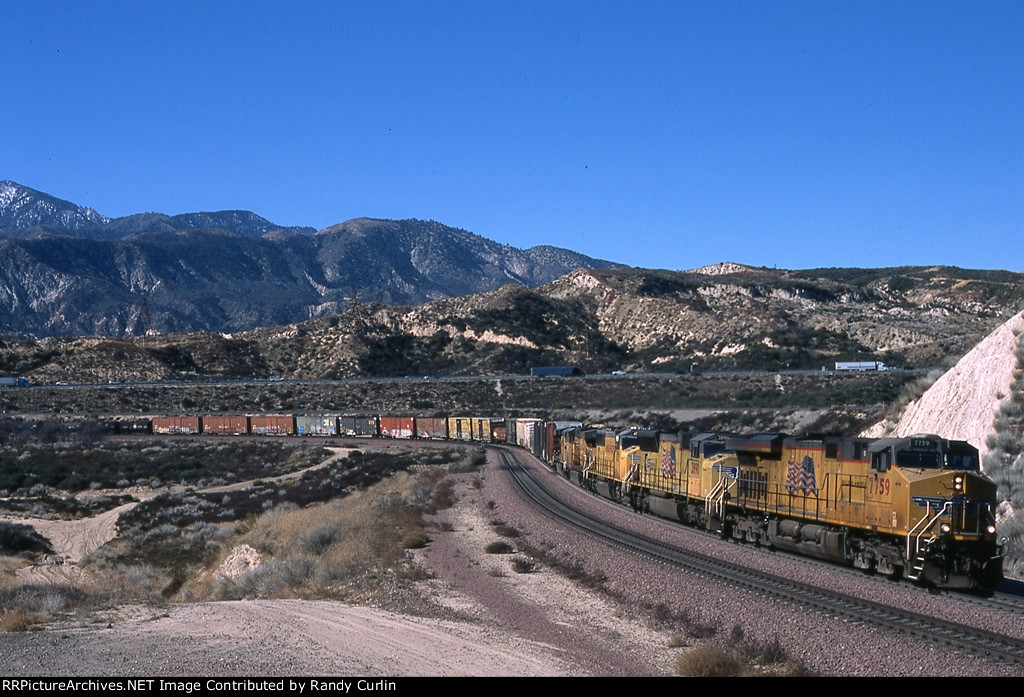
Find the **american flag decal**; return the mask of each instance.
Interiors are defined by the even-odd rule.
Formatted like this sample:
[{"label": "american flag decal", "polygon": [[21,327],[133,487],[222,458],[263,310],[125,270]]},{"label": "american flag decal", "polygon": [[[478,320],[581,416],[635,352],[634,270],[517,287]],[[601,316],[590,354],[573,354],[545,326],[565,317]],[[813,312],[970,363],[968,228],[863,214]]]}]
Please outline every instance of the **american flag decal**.
[{"label": "american flag decal", "polygon": [[661,466],[663,477],[670,478],[675,475],[676,464],[676,460],[674,448],[669,447],[661,451]]},{"label": "american flag decal", "polygon": [[816,494],[817,490],[814,469],[814,462],[810,456],[806,455],[801,462],[789,461],[788,466],[785,486],[791,496],[799,492],[806,494]]}]

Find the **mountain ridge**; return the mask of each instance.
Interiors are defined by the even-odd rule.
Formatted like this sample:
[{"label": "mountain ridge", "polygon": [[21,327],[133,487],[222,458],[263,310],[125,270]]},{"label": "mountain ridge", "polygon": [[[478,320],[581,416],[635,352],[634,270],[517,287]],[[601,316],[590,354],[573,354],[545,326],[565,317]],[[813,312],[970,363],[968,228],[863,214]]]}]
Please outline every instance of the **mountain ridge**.
[{"label": "mountain ridge", "polygon": [[113,218],[7,180],[0,184],[0,305],[9,311],[0,318],[0,333],[21,337],[80,335],[126,336],[151,332],[234,331],[293,322],[334,313],[364,301],[411,305],[434,299],[481,292],[510,282],[540,286],[576,268],[613,267],[617,264],[554,247],[540,246],[524,250],[433,221],[357,218],[317,231],[309,227],[281,227],[249,211],[236,210],[179,214],[145,213]]}]

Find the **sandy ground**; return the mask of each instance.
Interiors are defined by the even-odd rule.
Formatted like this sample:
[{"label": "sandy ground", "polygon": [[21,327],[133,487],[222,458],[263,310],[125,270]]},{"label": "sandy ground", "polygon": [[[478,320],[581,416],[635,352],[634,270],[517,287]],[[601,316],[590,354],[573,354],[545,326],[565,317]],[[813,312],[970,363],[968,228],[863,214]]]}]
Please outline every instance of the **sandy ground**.
[{"label": "sandy ground", "polygon": [[[436,534],[431,545],[417,553],[417,561],[433,571],[434,578],[423,583],[422,592],[447,611],[443,619],[412,616],[331,601],[271,600],[172,604],[161,608],[127,607],[83,617],[62,618],[37,631],[5,634],[0,645],[0,663],[9,675],[311,676],[553,676],[665,674],[674,652],[641,621],[621,617],[609,601],[546,568],[523,574],[513,570],[513,555],[486,554],[485,547],[497,538],[486,520],[485,494],[470,485],[471,476],[460,478],[458,505],[438,515],[448,531]],[[73,576],[79,558],[112,537],[117,510],[83,521],[29,521],[50,538],[67,564],[33,568],[36,580],[61,580]],[[647,647],[644,656],[634,655],[637,646]],[[505,476],[490,469],[489,477]]]},{"label": "sandy ground", "polygon": [[569,667],[549,656],[545,645],[510,637],[494,626],[401,615],[374,608],[355,607],[329,601],[265,600],[175,605],[163,612],[130,607],[92,626],[59,626],[40,632],[8,635],[0,652],[7,675],[187,676],[191,675],[286,676],[536,676],[573,674]]}]

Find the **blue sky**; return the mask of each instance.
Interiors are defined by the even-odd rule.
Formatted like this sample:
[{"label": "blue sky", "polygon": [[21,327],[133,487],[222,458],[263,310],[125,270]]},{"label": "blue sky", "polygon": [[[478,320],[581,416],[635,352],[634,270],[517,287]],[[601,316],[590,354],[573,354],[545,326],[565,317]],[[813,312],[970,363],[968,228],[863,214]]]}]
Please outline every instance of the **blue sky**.
[{"label": "blue sky", "polygon": [[0,63],[2,70],[0,176],[115,216],[148,211],[169,213],[246,208],[282,225],[326,226],[359,216],[432,219],[519,247],[548,243],[636,266],[683,269],[725,260],[785,268],[937,264],[1024,271],[1024,2],[702,1],[654,2],[451,0],[69,2],[0,0]]}]

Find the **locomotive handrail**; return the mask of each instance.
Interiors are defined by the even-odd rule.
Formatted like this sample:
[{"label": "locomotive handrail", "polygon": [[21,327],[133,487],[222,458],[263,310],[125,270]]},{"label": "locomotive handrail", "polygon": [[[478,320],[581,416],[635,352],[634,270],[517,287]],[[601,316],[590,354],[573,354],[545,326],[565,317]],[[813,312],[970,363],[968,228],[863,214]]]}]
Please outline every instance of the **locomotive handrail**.
[{"label": "locomotive handrail", "polygon": [[631,482],[636,481],[639,470],[639,463],[633,463],[628,471],[624,476],[622,480],[622,484],[625,485]]},{"label": "locomotive handrail", "polygon": [[906,560],[909,562],[917,559],[920,548],[920,540],[927,533],[931,534],[934,539],[934,534],[929,532],[933,524],[951,508],[951,502],[947,501],[943,504],[942,508],[929,518],[931,510],[931,502],[926,502],[926,508],[925,515],[908,531],[906,547]]},{"label": "locomotive handrail", "polygon": [[728,482],[727,478],[722,478],[713,487],[705,501],[705,524],[710,521],[713,509],[720,519],[724,510],[723,500],[728,487]]}]

